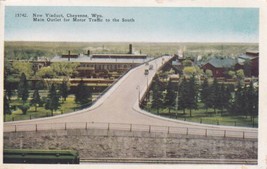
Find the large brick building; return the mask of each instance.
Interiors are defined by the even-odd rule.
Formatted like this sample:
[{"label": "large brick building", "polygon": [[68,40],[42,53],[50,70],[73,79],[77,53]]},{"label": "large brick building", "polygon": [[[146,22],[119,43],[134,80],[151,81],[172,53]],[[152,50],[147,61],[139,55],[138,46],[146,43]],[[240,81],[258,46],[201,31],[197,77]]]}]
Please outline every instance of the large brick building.
[{"label": "large brick building", "polygon": [[101,77],[106,76],[111,72],[122,73],[126,71],[151,59],[146,54],[134,53],[132,47],[131,43],[129,46],[129,52],[124,54],[93,54],[89,51],[85,54],[71,54],[70,50],[69,53],[65,55],[58,55],[54,57],[50,60],[51,64],[53,63],[60,62],[79,63],[79,66],[77,68],[80,77]]}]

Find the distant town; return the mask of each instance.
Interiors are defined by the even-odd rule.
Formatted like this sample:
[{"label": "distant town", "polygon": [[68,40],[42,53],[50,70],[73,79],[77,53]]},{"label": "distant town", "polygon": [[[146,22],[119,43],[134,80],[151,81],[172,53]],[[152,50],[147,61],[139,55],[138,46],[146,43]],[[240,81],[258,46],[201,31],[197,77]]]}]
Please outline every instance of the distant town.
[{"label": "distant town", "polygon": [[[52,59],[45,57],[30,58],[27,60],[18,60],[21,62],[26,62],[31,63],[34,70],[39,70],[43,68],[51,66],[51,64],[56,63],[64,62],[65,63],[74,63],[78,65],[75,70],[79,73],[74,75],[75,77],[86,78],[106,78],[113,75],[119,75],[127,70],[153,59],[153,57],[144,54],[140,51],[133,51],[132,44],[129,44],[129,53],[122,53],[118,54],[114,53],[96,54],[92,53],[89,49],[86,53],[74,53],[71,51],[67,51],[66,54],[53,56]],[[171,66],[176,70],[180,70],[179,74],[181,75],[182,71],[185,66],[191,66],[200,68],[203,72],[202,76],[208,76],[226,80],[228,79],[245,78],[251,78],[249,77],[258,78],[259,60],[259,51],[247,51],[244,53],[242,53],[238,56],[220,56],[220,55],[208,57],[198,56],[194,58],[185,56],[182,51],[178,51],[173,60]],[[16,60],[9,60],[10,63],[19,61],[15,59]],[[239,70],[239,73],[235,72]]]}]

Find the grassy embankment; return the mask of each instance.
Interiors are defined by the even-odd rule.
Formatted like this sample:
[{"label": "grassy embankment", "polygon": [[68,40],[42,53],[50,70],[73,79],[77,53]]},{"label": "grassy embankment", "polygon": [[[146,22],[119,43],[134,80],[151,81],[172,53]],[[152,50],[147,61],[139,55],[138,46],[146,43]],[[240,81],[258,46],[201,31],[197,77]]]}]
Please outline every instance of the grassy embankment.
[{"label": "grassy embankment", "polygon": [[225,109],[222,114],[221,111],[217,110],[218,111],[214,112],[214,109],[207,109],[207,110],[203,108],[203,104],[199,104],[199,108],[195,110],[196,109],[193,109],[190,117],[190,112],[186,108],[185,115],[182,110],[172,109],[171,110],[169,114],[169,108],[165,108],[159,109],[159,114],[156,109],[151,109],[151,103],[148,103],[148,104],[144,109],[154,114],[159,115],[165,117],[186,121],[199,123],[217,125],[233,126],[252,127],[258,127],[258,117],[254,118],[254,122],[252,121],[250,116],[234,115],[229,114]]},{"label": "grassy embankment", "polygon": [[[22,101],[17,99],[16,97],[12,97],[10,104],[12,106],[16,106],[17,108],[14,110],[12,110],[12,114],[10,115],[6,115],[6,121],[11,121],[26,120],[38,118],[53,116],[50,110],[45,109],[44,105],[41,107],[37,107],[37,111],[35,111],[35,107],[32,105],[28,110],[26,114],[23,114],[21,110],[17,106],[22,105]],[[77,110],[81,109],[81,105],[76,103],[75,102],[75,96],[73,95],[69,95],[66,100],[66,101],[62,102],[64,101],[61,99],[60,100],[61,105],[58,110],[53,112],[54,117],[56,115],[58,115],[73,112]],[[93,95],[93,101],[97,96],[98,95]],[[42,93],[39,95],[44,95],[48,93]]]}]

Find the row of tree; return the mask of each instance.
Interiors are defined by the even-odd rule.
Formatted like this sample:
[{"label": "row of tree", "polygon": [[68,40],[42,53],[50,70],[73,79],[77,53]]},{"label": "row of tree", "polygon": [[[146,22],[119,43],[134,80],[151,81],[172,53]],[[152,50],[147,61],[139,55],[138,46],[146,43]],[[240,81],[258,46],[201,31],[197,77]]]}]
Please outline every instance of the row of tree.
[{"label": "row of tree", "polygon": [[[5,89],[8,90],[8,88],[15,89],[17,88],[17,84],[18,84],[20,80],[21,72],[23,72],[28,80],[30,80],[33,82],[42,81],[42,79],[47,78],[58,78],[63,79],[63,78],[67,79],[71,77],[75,76],[79,73],[76,70],[77,66],[80,64],[76,63],[67,63],[63,62],[53,63],[49,66],[46,66],[39,69],[38,67],[38,63],[34,63],[17,61],[10,62],[10,61],[5,60],[4,69],[4,82],[9,85],[5,85]],[[36,87],[34,82],[32,88]]]},{"label": "row of tree", "polygon": [[[58,86],[58,90],[55,84],[51,85],[48,92],[47,97],[41,98],[38,89],[35,89],[30,100],[28,101],[30,95],[28,81],[26,76],[25,73],[22,73],[20,79],[17,91],[17,98],[22,101],[22,104],[17,107],[24,113],[22,114],[26,114],[30,106],[34,106],[36,112],[38,106],[40,107],[44,106],[46,110],[51,110],[51,112],[52,116],[54,111],[58,110],[61,104],[60,102],[60,98],[62,98],[62,103],[65,101],[69,94],[69,89],[68,82],[65,80],[61,81],[63,82]],[[75,98],[75,102],[78,104],[83,105],[91,103],[92,99],[92,95],[88,86],[84,83],[82,79],[81,80],[74,91]],[[10,104],[12,95],[13,95],[13,91],[5,90],[4,99],[4,114],[10,114],[12,113]]]},{"label": "row of tree", "polygon": [[243,85],[239,82],[236,86],[225,85],[224,83],[219,83],[215,78],[211,84],[205,78],[200,85],[196,82],[196,78],[192,75],[189,79],[183,78],[181,79],[178,84],[171,82],[170,80],[165,88],[162,83],[156,75],[152,89],[152,101],[151,108],[157,109],[158,113],[160,108],[169,108],[169,113],[171,109],[175,108],[183,111],[185,115],[186,110],[189,110],[190,116],[192,116],[192,109],[198,109],[200,104],[198,103],[202,103],[202,108],[206,109],[206,113],[209,109],[213,109],[215,113],[221,113],[227,112],[232,115],[240,115],[249,116],[253,118],[258,115],[258,89],[253,87],[252,81],[249,85]]}]

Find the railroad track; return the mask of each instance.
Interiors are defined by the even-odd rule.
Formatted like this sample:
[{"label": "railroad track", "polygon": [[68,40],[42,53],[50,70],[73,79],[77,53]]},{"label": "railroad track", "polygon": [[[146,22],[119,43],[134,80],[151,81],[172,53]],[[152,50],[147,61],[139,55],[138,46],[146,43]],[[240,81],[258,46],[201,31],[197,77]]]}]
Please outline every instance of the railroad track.
[{"label": "railroad track", "polygon": [[200,159],[176,158],[91,158],[89,159],[82,159],[80,160],[80,164],[100,163],[128,163],[147,164],[219,164],[244,165],[257,165],[257,159],[204,159],[198,158]]}]

